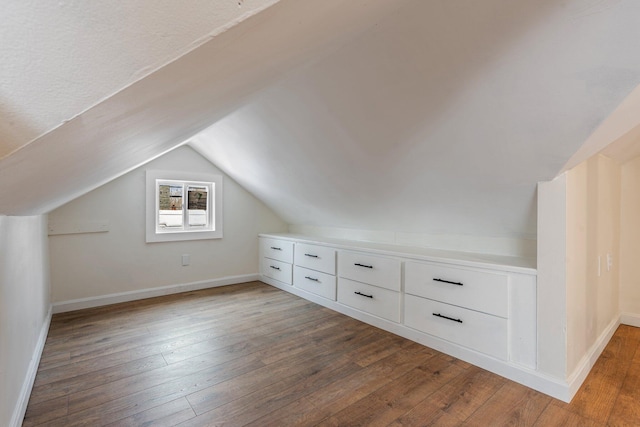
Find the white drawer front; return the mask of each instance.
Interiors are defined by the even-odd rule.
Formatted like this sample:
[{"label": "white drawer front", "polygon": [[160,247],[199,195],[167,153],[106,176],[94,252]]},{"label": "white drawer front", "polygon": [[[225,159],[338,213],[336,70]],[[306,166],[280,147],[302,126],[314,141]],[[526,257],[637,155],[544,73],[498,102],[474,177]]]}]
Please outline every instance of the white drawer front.
[{"label": "white drawer front", "polygon": [[508,276],[505,274],[486,272],[473,271],[438,265],[412,262],[405,262],[405,292],[411,294],[503,317],[508,318]]},{"label": "white drawer front", "polygon": [[268,258],[262,258],[262,273],[266,276],[284,283],[291,285],[292,283],[292,265],[290,264]]},{"label": "white drawer front", "polygon": [[418,330],[460,345],[506,361],[508,356],[507,341],[507,320],[502,318],[410,295],[405,295],[405,325]]},{"label": "white drawer front", "polygon": [[396,322],[400,322],[400,294],[397,292],[357,282],[342,278],[338,280],[338,302],[385,319]]},{"label": "white drawer front", "polygon": [[336,300],[336,278],[335,276],[297,266],[294,266],[293,281],[294,286],[301,289],[332,300]]},{"label": "white drawer front", "polygon": [[293,264],[294,243],[289,241],[265,238],[260,238],[260,248],[262,256],[281,261]]},{"label": "white drawer front", "polygon": [[336,251],[332,248],[321,246],[297,243],[294,250],[295,256],[295,264],[307,268],[333,275],[336,273]]},{"label": "white drawer front", "polygon": [[340,251],[338,255],[338,268],[339,276],[349,279],[374,285],[396,291],[400,291],[401,275],[401,262],[396,259],[382,257],[369,255],[353,252]]}]

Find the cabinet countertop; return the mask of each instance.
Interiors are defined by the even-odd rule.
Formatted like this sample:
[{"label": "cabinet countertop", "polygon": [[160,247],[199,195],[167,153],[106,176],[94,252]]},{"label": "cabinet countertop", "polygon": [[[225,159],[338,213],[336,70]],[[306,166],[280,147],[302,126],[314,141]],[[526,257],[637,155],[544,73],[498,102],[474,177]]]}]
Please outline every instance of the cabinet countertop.
[{"label": "cabinet countertop", "polygon": [[368,252],[381,255],[399,257],[420,261],[430,261],[461,266],[484,268],[531,275],[537,275],[535,258],[529,258],[478,253],[450,251],[429,248],[404,246],[389,244],[329,238],[287,233],[260,233],[260,237],[288,240],[304,243],[333,247],[337,249]]}]

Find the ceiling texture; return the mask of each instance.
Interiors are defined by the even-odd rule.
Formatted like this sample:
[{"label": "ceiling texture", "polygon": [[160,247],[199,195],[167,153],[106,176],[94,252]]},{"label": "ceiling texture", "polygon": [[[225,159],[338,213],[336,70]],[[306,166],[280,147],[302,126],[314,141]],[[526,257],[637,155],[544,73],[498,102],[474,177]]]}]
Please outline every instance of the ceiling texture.
[{"label": "ceiling texture", "polygon": [[[610,121],[640,83],[640,2],[633,0],[371,0],[192,1],[181,3],[141,0],[109,2],[56,2],[44,7],[38,1],[11,1],[0,36],[0,54],[7,58],[0,70],[0,214],[21,215],[45,213],[186,142],[292,224],[410,232],[536,238],[536,183],[555,178],[605,123]],[[618,134],[632,147],[637,141],[640,118],[630,114]],[[602,137],[584,152],[590,155],[611,142]],[[639,151],[618,148],[621,158]]]}]

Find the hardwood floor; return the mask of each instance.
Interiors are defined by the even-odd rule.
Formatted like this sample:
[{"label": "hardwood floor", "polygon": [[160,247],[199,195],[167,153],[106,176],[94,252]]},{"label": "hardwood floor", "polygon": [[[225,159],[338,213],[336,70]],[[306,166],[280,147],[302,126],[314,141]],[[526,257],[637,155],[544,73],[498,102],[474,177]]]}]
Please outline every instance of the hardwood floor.
[{"label": "hardwood floor", "polygon": [[572,403],[567,404],[446,355],[352,319],[259,282],[245,284],[169,296],[62,314],[54,315],[23,426],[206,426],[210,425],[251,426],[426,426],[494,426],[511,425],[534,426],[640,426],[640,329],[621,325]]}]

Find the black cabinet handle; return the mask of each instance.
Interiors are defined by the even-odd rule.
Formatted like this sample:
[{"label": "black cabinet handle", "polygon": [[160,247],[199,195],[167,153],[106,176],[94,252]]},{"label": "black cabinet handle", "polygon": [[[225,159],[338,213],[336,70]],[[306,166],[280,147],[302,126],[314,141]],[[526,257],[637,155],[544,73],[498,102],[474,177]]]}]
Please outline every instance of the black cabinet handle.
[{"label": "black cabinet handle", "polygon": [[442,279],[438,278],[433,278],[433,281],[445,283],[451,284],[459,286],[463,286],[463,283],[459,282],[455,282]]},{"label": "black cabinet handle", "polygon": [[371,269],[374,267],[370,265],[365,265],[360,263],[356,263],[353,265],[357,266]]},{"label": "black cabinet handle", "polygon": [[319,282],[319,279],[308,276],[305,276],[306,279],[316,282]]},{"label": "black cabinet handle", "polygon": [[280,271],[281,269],[278,267],[271,265],[270,268]]},{"label": "black cabinet handle", "polygon": [[364,294],[358,291],[357,291],[353,293],[355,293],[355,294],[369,298],[373,299],[373,295],[370,295]]},{"label": "black cabinet handle", "polygon": [[273,247],[272,245],[271,249],[275,250],[282,251],[282,248],[278,247]]},{"label": "black cabinet handle", "polygon": [[464,323],[463,322],[461,319],[457,319],[443,315],[442,315],[438,313],[432,313],[433,315],[434,316],[442,318],[456,322],[460,323]]},{"label": "black cabinet handle", "polygon": [[317,258],[318,258],[318,255],[316,255],[305,253],[304,255],[308,257]]}]

